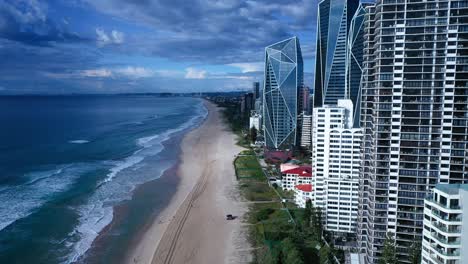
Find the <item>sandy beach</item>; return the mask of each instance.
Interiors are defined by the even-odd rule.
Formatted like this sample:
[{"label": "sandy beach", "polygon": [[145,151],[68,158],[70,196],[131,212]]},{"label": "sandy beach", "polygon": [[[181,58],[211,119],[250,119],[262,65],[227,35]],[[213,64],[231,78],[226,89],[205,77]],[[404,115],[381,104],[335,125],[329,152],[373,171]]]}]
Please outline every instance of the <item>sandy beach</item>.
[{"label": "sandy beach", "polygon": [[[152,263],[156,264],[165,263],[246,263],[250,261],[249,249],[241,219],[247,209],[246,204],[242,202],[237,190],[234,169],[232,163],[234,158],[242,149],[235,144],[235,136],[223,122],[220,110],[213,104],[206,101],[205,105],[209,111],[208,117],[202,125],[189,133],[183,138],[180,162],[177,168],[177,174],[180,179],[180,183],[175,194],[168,205],[158,216],[136,244],[127,259],[126,263]],[[224,218],[228,213],[240,217],[234,220],[228,221]]]}]

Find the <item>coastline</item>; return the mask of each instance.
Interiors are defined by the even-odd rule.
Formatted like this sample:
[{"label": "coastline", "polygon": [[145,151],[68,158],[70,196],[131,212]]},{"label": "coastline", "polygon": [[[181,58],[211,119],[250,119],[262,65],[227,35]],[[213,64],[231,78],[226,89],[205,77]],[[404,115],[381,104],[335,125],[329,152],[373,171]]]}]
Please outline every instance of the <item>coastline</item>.
[{"label": "coastline", "polygon": [[209,101],[203,101],[208,112],[208,116],[202,124],[184,136],[181,145],[179,163],[175,169],[179,181],[177,189],[165,208],[158,215],[137,240],[130,247],[130,252],[125,259],[125,263],[186,263],[189,258],[191,263],[239,263],[239,258],[250,258],[244,256],[247,251],[239,255],[238,250],[246,244],[243,238],[241,218],[231,221],[225,221],[225,215],[230,214],[242,216],[247,207],[240,200],[236,185],[234,170],[232,163],[235,155],[243,148],[236,145],[236,136],[227,128],[222,119],[220,109]]}]

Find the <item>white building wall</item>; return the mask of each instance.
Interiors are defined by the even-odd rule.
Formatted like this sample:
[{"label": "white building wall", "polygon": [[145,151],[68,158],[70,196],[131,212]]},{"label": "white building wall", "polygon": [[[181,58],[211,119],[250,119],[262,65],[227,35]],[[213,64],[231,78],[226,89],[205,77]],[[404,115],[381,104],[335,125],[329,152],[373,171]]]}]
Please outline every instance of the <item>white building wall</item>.
[{"label": "white building wall", "polygon": [[282,186],[281,186],[283,190],[294,190],[294,188],[296,185],[303,184],[311,184],[312,182],[312,177],[301,177],[296,174],[284,174],[282,178]]},{"label": "white building wall", "polygon": [[308,192],[300,190],[296,188],[294,189],[295,193],[294,197],[295,199],[295,204],[300,208],[305,208],[307,200],[311,200],[312,198],[312,192]]},{"label": "white building wall", "polygon": [[349,233],[353,233],[356,231],[358,208],[358,204],[360,153],[360,145],[362,137],[362,133],[360,129],[352,128],[352,104],[350,100],[339,100],[339,106],[330,107],[326,106],[314,109],[313,114],[313,149],[312,156],[313,178],[312,183],[314,187],[312,194],[314,206],[320,207],[324,213],[325,228],[330,231]]},{"label": "white building wall", "polygon": [[468,185],[460,185],[456,184],[444,185],[439,184],[435,188],[431,197],[425,199],[424,216],[424,222],[422,246],[422,264],[468,264],[468,253],[466,249],[468,245],[468,220],[466,216],[468,212]]},{"label": "white building wall", "polygon": [[305,148],[310,148],[312,143],[312,115],[303,115],[302,118],[301,137],[301,146]]},{"label": "white building wall", "polygon": [[255,127],[257,130],[257,131],[261,130],[262,118],[261,114],[255,113],[254,114],[250,116],[249,123],[249,128]]}]

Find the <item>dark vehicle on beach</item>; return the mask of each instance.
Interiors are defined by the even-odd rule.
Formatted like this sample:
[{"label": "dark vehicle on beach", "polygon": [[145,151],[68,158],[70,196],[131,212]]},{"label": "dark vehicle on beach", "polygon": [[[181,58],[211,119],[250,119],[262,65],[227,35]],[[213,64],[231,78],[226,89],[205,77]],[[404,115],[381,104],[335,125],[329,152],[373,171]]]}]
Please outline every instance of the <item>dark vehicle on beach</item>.
[{"label": "dark vehicle on beach", "polygon": [[227,215],[226,216],[226,220],[234,220],[235,218],[233,215],[229,214]]}]

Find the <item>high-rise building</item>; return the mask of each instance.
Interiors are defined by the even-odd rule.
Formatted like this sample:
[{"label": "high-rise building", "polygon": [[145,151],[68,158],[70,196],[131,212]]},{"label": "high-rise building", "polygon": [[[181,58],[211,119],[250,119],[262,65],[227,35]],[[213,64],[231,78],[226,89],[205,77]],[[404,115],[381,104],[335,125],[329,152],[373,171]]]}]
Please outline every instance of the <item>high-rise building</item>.
[{"label": "high-rise building", "polygon": [[[324,105],[336,105],[338,99],[345,99],[346,98],[346,52],[348,45],[349,34],[352,23],[352,19],[359,5],[359,0],[321,0],[318,5],[317,22],[316,60],[315,71],[314,100],[314,107],[320,107]],[[353,30],[360,30],[354,27]]]},{"label": "high-rise building", "polygon": [[361,182],[358,239],[366,263],[376,263],[381,256],[386,233],[394,233],[398,257],[401,262],[408,263],[411,246],[414,242],[422,240],[424,212],[424,198],[437,183],[464,183],[468,177],[468,125],[468,15],[465,2],[453,1],[430,1],[378,0],[374,6],[366,7],[364,26],[364,53],[362,86],[361,125],[364,134],[363,138]]},{"label": "high-rise building", "polygon": [[303,60],[298,38],[294,37],[284,40],[265,48],[265,75],[263,95],[263,114],[264,130],[266,146],[271,149],[286,149],[297,145],[299,140],[297,133],[298,117],[300,110],[298,101],[300,88],[303,86]]},{"label": "high-rise building", "polygon": [[438,184],[433,190],[433,194],[425,200],[424,215],[424,222],[422,246],[422,264],[435,264],[439,263],[468,264],[468,227],[468,184]]},{"label": "high-rise building", "polygon": [[340,99],[337,106],[325,106],[313,109],[313,142],[312,161],[313,173],[312,184],[314,188],[312,192],[312,200],[314,205],[322,209],[325,227],[328,231],[340,233],[356,234],[357,226],[359,188],[360,150],[360,146],[362,138],[362,130],[352,127],[353,105],[351,100]]},{"label": "high-rise building", "polygon": [[312,148],[311,147],[312,141],[312,115],[309,115],[305,113],[307,112],[303,112],[301,116],[301,138],[300,143],[301,147],[308,149]]},{"label": "high-rise building", "polygon": [[360,3],[354,15],[351,20],[348,37],[346,52],[345,70],[346,74],[345,89],[345,98],[352,100],[354,107],[353,114],[353,127],[359,128],[360,124],[361,91],[363,54],[364,52],[363,48],[364,40],[364,30],[363,24],[366,12],[366,6],[371,5],[367,3]]},{"label": "high-rise building", "polygon": [[255,102],[253,93],[247,93],[241,96],[241,103],[240,105],[241,109],[241,113],[246,114],[250,114],[250,111],[254,109],[255,107]]},{"label": "high-rise building", "polygon": [[255,100],[259,99],[260,95],[260,83],[258,82],[253,82],[253,90],[254,100]]},{"label": "high-rise building", "polygon": [[301,111],[306,113],[306,114],[308,113],[310,108],[309,101],[310,95],[310,91],[309,87],[305,86],[301,88],[301,98],[300,96],[301,102]]}]

